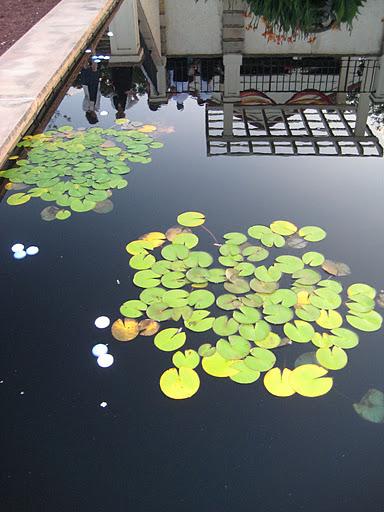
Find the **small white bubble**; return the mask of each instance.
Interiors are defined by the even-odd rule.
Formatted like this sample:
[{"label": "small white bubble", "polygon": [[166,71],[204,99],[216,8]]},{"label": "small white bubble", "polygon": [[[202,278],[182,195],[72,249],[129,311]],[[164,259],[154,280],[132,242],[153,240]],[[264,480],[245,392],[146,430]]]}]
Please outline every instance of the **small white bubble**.
[{"label": "small white bubble", "polygon": [[111,57],[109,56],[104,56],[104,60],[110,60]]},{"label": "small white bubble", "polygon": [[38,254],[39,250],[40,249],[36,246],[31,246],[26,249],[26,251],[27,255],[32,256]]},{"label": "small white bubble", "polygon": [[103,401],[105,402],[101,402],[100,405],[100,407],[104,408],[108,405],[107,402]]},{"label": "small white bubble", "polygon": [[101,329],[106,328],[110,325],[110,320],[108,317],[104,316],[100,316],[94,322],[96,327]]},{"label": "small white bubble", "polygon": [[100,112],[100,116],[107,116],[108,114],[108,112],[104,110]]},{"label": "small white bubble", "polygon": [[21,390],[20,395],[24,395],[25,393],[26,392],[22,391]]},{"label": "small white bubble", "polygon": [[25,258],[27,254],[26,251],[22,250],[22,251],[15,252],[13,256],[14,256],[15,259],[19,260]]},{"label": "small white bubble", "polygon": [[85,53],[90,53],[93,51],[91,49],[87,49],[86,48]]},{"label": "small white bubble", "polygon": [[99,357],[99,356],[107,353],[108,352],[108,348],[107,345],[103,344],[96,344],[92,349],[92,353],[95,357]]},{"label": "small white bubble", "polygon": [[108,31],[110,32],[107,32],[107,36],[110,37],[112,37],[114,35],[112,31]]},{"label": "small white bubble", "polygon": [[113,356],[110,354],[101,354],[97,359],[97,363],[100,367],[105,368],[109,367],[113,364],[114,360]]},{"label": "small white bubble", "polygon": [[24,250],[24,245],[20,243],[18,243],[14,244],[11,248],[11,251],[15,253],[18,252],[20,252]]},{"label": "small white bubble", "polygon": [[120,284],[120,280],[118,279],[117,278],[116,282],[119,286]]}]

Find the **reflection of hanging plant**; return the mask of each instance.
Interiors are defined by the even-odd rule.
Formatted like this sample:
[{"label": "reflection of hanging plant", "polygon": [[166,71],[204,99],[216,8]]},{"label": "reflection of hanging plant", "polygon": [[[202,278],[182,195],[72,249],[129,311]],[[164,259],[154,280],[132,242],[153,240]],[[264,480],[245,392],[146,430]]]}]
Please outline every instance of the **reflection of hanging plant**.
[{"label": "reflection of hanging plant", "polygon": [[62,126],[56,131],[52,130],[41,134],[25,137],[19,146],[29,148],[27,159],[17,161],[17,167],[0,172],[0,176],[8,178],[7,189],[14,190],[29,189],[23,192],[14,193],[8,197],[7,203],[14,206],[23,204],[35,197],[54,204],[42,210],[42,220],[67,219],[74,212],[84,212],[93,210],[99,213],[108,213],[114,207],[110,199],[112,189],[121,189],[127,186],[127,181],[122,177],[132,171],[127,162],[146,164],[151,162],[150,153],[152,149],[161,148],[163,144],[155,141],[148,134],[157,128],[151,125],[145,125],[131,129],[124,129],[125,120],[121,120],[120,129],[116,128],[103,129],[98,127],[78,131],[69,126]]},{"label": "reflection of hanging plant", "polygon": [[[196,369],[200,362],[204,371],[214,377],[229,378],[236,383],[252,384],[264,373],[264,385],[271,394],[282,397],[298,394],[309,397],[317,397],[326,393],[333,387],[333,379],[327,372],[343,369],[348,361],[347,350],[358,346],[359,338],[354,329],[370,332],[380,329],[383,317],[375,310],[376,290],[369,285],[358,283],[349,286],[344,297],[342,284],[333,277],[349,275],[350,269],[346,264],[327,260],[321,253],[314,251],[305,252],[301,257],[289,254],[277,256],[270,265],[263,264],[270,256],[270,251],[287,245],[292,250],[305,248],[310,242],[319,242],[327,235],[320,227],[308,226],[299,229],[289,221],[275,221],[269,226],[254,225],[248,229],[248,234],[233,232],[224,235],[224,243],[220,243],[204,225],[205,216],[197,212],[187,212],[178,216],[178,225],[165,232],[151,232],[127,244],[126,250],[131,255],[130,266],[137,271],[132,279],[136,286],[143,289],[138,299],[125,301],[120,308],[121,316],[112,324],[112,335],[120,342],[130,341],[139,336],[155,336],[154,343],[158,349],[174,353],[172,360],[174,366],[163,373],[159,385],[166,396],[176,399],[188,398],[196,393],[200,385],[200,379]],[[210,253],[196,249],[200,238],[190,229],[200,226],[213,237],[218,250],[218,263],[214,266],[214,258]],[[201,344],[179,351],[187,341],[188,333],[202,334]],[[294,369],[275,367],[279,354],[284,353],[284,360],[291,355]],[[311,346],[313,351],[297,356],[295,348]],[[177,322],[177,326],[168,325],[159,332],[161,322]],[[339,310],[342,306],[348,310],[345,316]],[[152,252],[161,247],[161,252],[157,256]]]},{"label": "reflection of hanging plant", "polygon": [[293,42],[298,38],[307,39],[311,44],[316,38],[314,34],[346,24],[351,31],[353,21],[359,12],[359,8],[364,4],[366,0],[246,0],[249,5],[246,16],[253,18],[247,28],[256,28],[261,19],[267,28],[263,34],[268,41],[273,41],[279,44],[283,42]]}]

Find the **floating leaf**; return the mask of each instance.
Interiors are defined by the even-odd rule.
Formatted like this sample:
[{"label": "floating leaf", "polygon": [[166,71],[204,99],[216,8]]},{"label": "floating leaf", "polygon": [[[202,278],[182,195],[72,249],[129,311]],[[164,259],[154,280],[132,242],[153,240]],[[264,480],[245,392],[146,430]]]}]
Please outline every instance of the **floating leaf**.
[{"label": "floating leaf", "polygon": [[310,296],[310,301],[312,305],[320,309],[337,309],[341,305],[342,301],[340,297],[337,293],[332,290],[328,288],[319,288],[314,291]]},{"label": "floating leaf", "polygon": [[155,336],[154,341],[155,346],[159,349],[163,351],[173,351],[177,350],[185,344],[186,338],[186,332],[179,332],[179,329],[175,328],[168,328],[161,331]]},{"label": "floating leaf", "polygon": [[213,323],[215,319],[209,316],[211,312],[204,310],[198,310],[194,311],[190,318],[185,322],[185,326],[189,329],[195,332],[203,332],[208,330],[212,328]]},{"label": "floating leaf", "polygon": [[369,332],[377,331],[381,328],[383,320],[382,316],[376,311],[371,311],[367,313],[359,313],[351,312],[351,314],[347,314],[346,318],[349,324],[353,326],[353,327],[362,331]]},{"label": "floating leaf", "polygon": [[21,193],[16,193],[14,194],[13,194],[7,198],[7,204],[13,206],[21,205],[24,204],[29,201],[31,197],[29,194]]},{"label": "floating leaf", "polygon": [[200,359],[200,355],[194,350],[188,349],[183,352],[179,351],[174,354],[172,358],[172,362],[176,368],[189,368],[194,369],[199,365]]},{"label": "floating leaf", "polygon": [[250,291],[250,286],[247,280],[246,280],[242,278],[237,278],[239,279],[236,279],[232,282],[228,282],[224,283],[224,288],[231,293],[237,294],[241,294],[246,293]]},{"label": "floating leaf", "polygon": [[277,266],[280,271],[288,274],[292,274],[303,269],[304,265],[303,261],[299,258],[295,256],[283,255],[276,258]]},{"label": "floating leaf", "polygon": [[308,245],[308,241],[307,241],[303,238],[297,235],[293,235],[289,237],[288,237],[286,241],[287,245],[292,248],[295,249],[300,249],[304,248]]},{"label": "floating leaf", "polygon": [[156,274],[151,270],[143,270],[136,272],[136,273],[133,279],[134,284],[139,287],[144,288],[151,288],[156,287],[160,284],[160,280],[158,275]]},{"label": "floating leaf", "polygon": [[268,323],[263,320],[260,320],[253,325],[245,324],[240,324],[239,328],[239,332],[241,336],[248,340],[256,343],[261,341],[265,339],[269,335],[270,331],[270,327],[269,327]]},{"label": "floating leaf", "polygon": [[205,372],[212,376],[222,378],[226,377],[230,377],[236,375],[238,371],[232,367],[232,361],[228,360],[223,357],[216,351],[214,354],[208,357],[203,357],[202,362],[202,366]]},{"label": "floating leaf", "polygon": [[264,306],[263,312],[265,316],[265,320],[273,324],[284,324],[290,321],[293,317],[293,313],[291,309],[282,305],[277,305],[272,304]]},{"label": "floating leaf", "polygon": [[326,329],[333,329],[338,328],[343,324],[343,319],[341,315],[337,312],[333,310],[321,310],[320,315],[317,319],[316,322],[318,325]]},{"label": "floating leaf", "polygon": [[271,349],[282,346],[287,344],[291,344],[292,342],[288,339],[289,343],[285,343],[281,340],[279,335],[275,333],[271,332],[269,332],[266,337],[265,336],[262,340],[258,340],[255,342],[258,347],[267,349]]},{"label": "floating leaf", "polygon": [[191,233],[182,233],[175,236],[172,243],[174,244],[183,245],[189,249],[191,249],[197,245],[199,240],[197,236],[195,234]]},{"label": "floating leaf", "polygon": [[333,379],[329,377],[323,377],[328,373],[327,370],[320,366],[312,364],[308,364],[297,367],[293,370],[289,379],[290,384],[295,391],[303,396],[310,397],[319,397],[329,392],[333,385]]},{"label": "floating leaf", "polygon": [[183,290],[168,290],[162,297],[162,302],[168,306],[172,308],[180,308],[188,305],[190,295],[187,291]]},{"label": "floating leaf", "polygon": [[192,231],[188,228],[184,228],[180,226],[173,226],[167,230],[165,234],[167,239],[172,242],[175,238],[178,235],[184,233],[189,233]]},{"label": "floating leaf", "polygon": [[248,246],[243,249],[242,250],[242,255],[247,258],[248,261],[252,262],[256,262],[261,261],[267,258],[269,254],[268,250],[262,247],[258,246]]},{"label": "floating leaf", "polygon": [[201,213],[191,211],[193,212],[186,212],[181,214],[177,217],[177,221],[180,225],[188,227],[196,227],[201,225],[204,224],[205,220],[205,215]]},{"label": "floating leaf", "polygon": [[120,308],[120,313],[124,316],[128,318],[137,318],[143,315],[143,313],[147,308],[147,304],[141,301],[137,300],[130,300],[123,303]]},{"label": "floating leaf", "polygon": [[111,328],[112,336],[117,340],[123,342],[132,340],[136,338],[139,333],[138,322],[135,320],[127,318],[122,319],[118,319],[113,323]]},{"label": "floating leaf", "polygon": [[241,359],[248,355],[250,351],[250,343],[246,340],[240,336],[234,335],[229,336],[228,340],[224,339],[219,339],[216,345],[216,351],[225,359],[230,360]]},{"label": "floating leaf", "polygon": [[160,387],[162,392],[168,397],[174,399],[184,399],[189,398],[197,392],[200,386],[200,380],[198,375],[194,369],[182,367],[178,369],[174,368],[166,370],[162,375],[160,379]]},{"label": "floating leaf", "polygon": [[236,232],[233,232],[225,234],[223,238],[227,240],[231,243],[236,245],[240,245],[246,242],[247,241],[247,237],[244,234]]},{"label": "floating leaf", "polygon": [[293,395],[296,391],[291,387],[290,380],[292,372],[290,369],[285,368],[282,373],[279,368],[273,368],[267,372],[264,378],[264,385],[268,392],[275,396],[282,397],[287,397]]},{"label": "floating leaf", "polygon": [[43,209],[40,214],[42,220],[47,221],[52,221],[56,219],[56,216],[60,209],[54,206],[50,206]]},{"label": "floating leaf", "polygon": [[167,288],[174,289],[180,288],[184,286],[185,285],[187,281],[186,281],[184,273],[180,272],[166,272],[161,278],[161,284]]},{"label": "floating leaf", "polygon": [[220,336],[229,336],[236,333],[238,330],[239,325],[233,318],[229,318],[224,315],[215,319],[212,328],[214,332]]},{"label": "floating leaf", "polygon": [[141,321],[138,323],[139,333],[142,336],[152,336],[156,334],[158,332],[160,328],[160,324],[158,322],[151,319],[145,319]]},{"label": "floating leaf", "polygon": [[248,229],[248,233],[251,237],[259,240],[261,239],[263,235],[271,233],[271,229],[269,227],[261,225],[254,225]]},{"label": "floating leaf", "polygon": [[341,262],[337,262],[330,260],[326,259],[322,265],[322,269],[324,270],[328,273],[334,276],[345,276],[350,275],[351,271],[350,267],[346,264]]},{"label": "floating leaf", "polygon": [[308,322],[315,321],[319,318],[321,311],[317,307],[310,305],[303,305],[301,306],[296,308],[295,312],[297,317],[303,320]]},{"label": "floating leaf", "polygon": [[359,342],[359,338],[357,334],[349,329],[343,328],[335,328],[337,329],[332,329],[331,333],[332,333],[331,339],[334,345],[341,348],[345,349],[349,349],[353,348],[357,346]]},{"label": "floating leaf", "polygon": [[279,221],[275,221],[270,225],[270,229],[275,233],[283,236],[287,236],[291,235],[296,232],[298,228],[292,223],[288,221],[280,220]]},{"label": "floating leaf", "polygon": [[354,403],[353,406],[356,412],[364,419],[371,422],[376,423],[384,423],[384,393],[379,390],[375,389],[370,389],[362,398],[359,403]]},{"label": "floating leaf", "polygon": [[268,268],[267,269],[264,265],[256,268],[255,273],[255,277],[259,280],[267,283],[280,281],[281,276],[281,272],[277,266],[272,266]]},{"label": "floating leaf", "polygon": [[164,244],[165,240],[166,240],[166,236],[164,233],[160,232],[149,232],[139,237],[139,239],[145,240],[150,242],[153,248],[159,247]]},{"label": "floating leaf", "polygon": [[210,344],[209,343],[205,343],[200,346],[198,350],[198,354],[202,357],[208,357],[212,355],[216,352],[216,347],[214,347]]},{"label": "floating leaf", "polygon": [[[185,265],[190,268],[198,267],[207,268],[212,264],[213,260],[212,256],[209,253],[201,251],[190,251],[188,257],[184,261]],[[223,272],[223,269],[216,269],[219,270]]]},{"label": "floating leaf", "polygon": [[314,345],[320,348],[326,348],[330,347],[334,345],[333,338],[329,333],[325,333],[319,334],[321,333],[315,333],[311,340]]},{"label": "floating leaf", "polygon": [[313,270],[309,269],[302,269],[304,270],[300,270],[293,273],[293,278],[296,279],[296,283],[302,285],[312,285],[318,283],[321,279],[321,275],[317,272]]},{"label": "floating leaf", "polygon": [[173,245],[168,245],[163,248],[161,252],[162,257],[167,260],[172,261],[183,260],[187,258],[189,254],[189,252],[188,248],[183,245],[171,244]]},{"label": "floating leaf", "polygon": [[140,253],[131,257],[129,262],[130,266],[134,269],[142,270],[149,269],[152,267],[156,260],[156,258],[152,255],[150,254]]},{"label": "floating leaf", "polygon": [[376,295],[376,290],[372,287],[368,285],[361,283],[357,283],[348,287],[347,292],[348,297],[353,299],[355,296],[360,295],[365,295],[372,299],[374,299]]},{"label": "floating leaf", "polygon": [[235,382],[241,384],[250,384],[256,381],[260,377],[260,372],[253,370],[246,365],[244,361],[233,361],[231,367],[238,372],[234,375],[230,376],[230,379]]},{"label": "floating leaf", "polygon": [[162,288],[156,287],[155,288],[145,289],[141,292],[140,296],[140,300],[146,304],[148,305],[160,302],[161,301],[163,296],[166,292],[167,291]]},{"label": "floating leaf", "polygon": [[215,295],[211,292],[207,290],[195,290],[189,294],[188,303],[191,306],[197,309],[204,309],[211,306],[215,301]]},{"label": "floating leaf", "polygon": [[269,350],[264,348],[256,347],[251,350],[251,355],[245,358],[244,363],[250,368],[257,371],[261,372],[265,372],[269,370],[274,366],[276,361],[276,357],[273,352]]},{"label": "floating leaf", "polygon": [[59,210],[56,214],[56,219],[60,220],[64,220],[68,219],[71,215],[71,212],[68,210]]},{"label": "floating leaf", "polygon": [[326,237],[326,233],[322,228],[315,226],[305,226],[299,230],[298,234],[306,240],[312,242],[317,242],[322,240]]},{"label": "floating leaf", "polygon": [[216,300],[216,305],[220,308],[226,310],[232,310],[240,308],[242,305],[242,303],[237,296],[230,294],[223,294],[225,295],[220,295]]},{"label": "floating leaf", "polygon": [[299,343],[305,343],[309,342],[315,333],[314,329],[313,329],[312,325],[305,321],[295,319],[293,323],[288,323],[284,325],[284,332],[287,337],[293,341]]},{"label": "floating leaf", "polygon": [[348,361],[348,357],[345,351],[339,347],[335,346],[332,348],[319,348],[316,353],[316,357],[319,364],[328,369],[333,370],[339,370],[343,368],[347,365]]},{"label": "floating leaf", "polygon": [[258,321],[261,317],[260,312],[256,309],[252,307],[246,306],[240,306],[238,311],[234,311],[233,316],[233,317],[235,321],[241,324],[253,324]]}]

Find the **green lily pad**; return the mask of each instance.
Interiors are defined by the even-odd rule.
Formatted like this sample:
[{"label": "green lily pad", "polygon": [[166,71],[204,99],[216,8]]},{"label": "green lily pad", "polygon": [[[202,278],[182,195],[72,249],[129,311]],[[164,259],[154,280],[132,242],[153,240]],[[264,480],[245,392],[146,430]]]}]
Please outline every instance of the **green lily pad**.
[{"label": "green lily pad", "polygon": [[155,302],[148,306],[146,313],[149,319],[155,320],[159,322],[168,320],[172,318],[173,312],[172,308],[171,308],[162,302]]},{"label": "green lily pad", "polygon": [[[258,347],[267,349],[271,349],[276,348],[282,345],[283,341],[278,334],[271,332],[269,332],[266,337],[262,339],[255,342]],[[288,343],[284,343],[284,345],[286,344]]]},{"label": "green lily pad", "polygon": [[[188,257],[184,261],[185,265],[190,268],[198,267],[207,268],[213,263],[213,258],[209,253],[201,251],[190,251]],[[221,269],[215,269],[223,272],[225,272]]]},{"label": "green lily pad", "polygon": [[215,295],[211,292],[207,290],[195,290],[189,294],[188,303],[191,306],[197,309],[204,309],[210,307],[215,301]]},{"label": "green lily pad", "polygon": [[203,357],[202,362],[202,366],[205,372],[210,375],[216,377],[222,378],[226,377],[230,377],[236,375],[239,371],[232,367],[233,361],[228,360],[223,357],[217,352],[212,355],[207,357]]},{"label": "green lily pad", "polygon": [[265,372],[269,370],[274,366],[276,362],[276,358],[275,354],[271,351],[264,348],[256,347],[251,350],[251,355],[245,358],[244,363],[250,368],[257,371],[261,372]]},{"label": "green lily pad", "polygon": [[120,312],[124,317],[129,318],[137,318],[142,316],[144,311],[146,311],[148,305],[139,300],[130,300],[123,303],[120,308]]},{"label": "green lily pad", "polygon": [[294,272],[292,276],[295,280],[296,278],[296,283],[302,285],[313,285],[317,283],[321,280],[321,274],[320,274],[316,271],[309,269],[305,269]]},{"label": "green lily pad", "polygon": [[247,280],[246,280],[242,278],[237,278],[239,279],[236,279],[232,282],[225,282],[224,284],[224,288],[229,292],[235,294],[241,294],[246,293],[250,291],[250,286]]},{"label": "green lily pad", "polygon": [[237,265],[233,268],[238,272],[238,277],[247,277],[253,275],[255,270],[255,266],[251,263],[247,262],[242,262]]},{"label": "green lily pad", "polygon": [[161,302],[162,298],[166,292],[163,288],[157,287],[153,288],[144,289],[141,293],[140,296],[140,300],[146,304],[149,305],[156,303]]},{"label": "green lily pad", "polygon": [[295,391],[303,396],[310,397],[319,397],[329,392],[333,385],[333,379],[329,377],[325,377],[327,370],[320,366],[311,364],[299,366],[292,371],[289,380],[290,385]]},{"label": "green lily pad", "polygon": [[183,245],[172,245],[174,244],[166,246],[162,249],[161,254],[164,259],[171,261],[184,260],[188,257],[189,253],[189,252],[188,248]]},{"label": "green lily pad", "polygon": [[176,235],[172,241],[173,244],[179,245],[183,245],[189,249],[191,249],[197,245],[199,241],[199,239],[195,234],[191,233],[181,233]]},{"label": "green lily pad", "polygon": [[244,234],[236,232],[233,232],[225,234],[223,238],[229,241],[231,244],[240,245],[246,242],[247,241],[247,237]]},{"label": "green lily pad", "polygon": [[200,346],[198,350],[198,354],[202,357],[209,357],[213,355],[216,351],[216,347],[213,346],[209,343],[205,343]]},{"label": "green lily pad", "polygon": [[241,359],[248,355],[250,351],[251,347],[249,342],[240,336],[234,335],[229,336],[228,340],[224,339],[219,339],[216,345],[216,349],[217,353],[221,355],[225,359],[230,360],[234,360]]},{"label": "green lily pad", "polygon": [[302,320],[309,322],[316,321],[319,317],[321,313],[321,310],[316,307],[312,305],[306,305],[306,304],[299,307],[295,309],[296,316]]},{"label": "green lily pad", "polygon": [[224,315],[215,319],[212,328],[214,332],[220,336],[229,336],[234,334],[238,331],[239,325],[233,318],[229,318]]},{"label": "green lily pad", "polygon": [[370,389],[362,398],[359,403],[354,403],[353,406],[356,412],[364,419],[371,422],[376,423],[384,423],[384,393],[379,390],[375,389]]},{"label": "green lily pad", "polygon": [[223,294],[225,295],[220,295],[216,300],[216,304],[220,309],[227,310],[232,310],[240,308],[242,304],[241,300],[236,296],[232,294]]},{"label": "green lily pad", "polygon": [[302,228],[301,228],[298,233],[301,237],[308,241],[313,242],[317,242],[322,240],[326,237],[326,233],[322,228],[315,226],[306,226]]},{"label": "green lily pad", "polygon": [[342,302],[341,297],[337,293],[332,290],[328,288],[317,288],[311,295],[310,293],[309,299],[312,305],[320,309],[338,309]]},{"label": "green lily pad", "polygon": [[275,233],[284,236],[289,236],[293,234],[297,231],[298,228],[292,223],[288,221],[282,220],[277,220],[279,221],[275,221],[270,225],[270,229]]},{"label": "green lily pad", "polygon": [[186,212],[181,214],[177,217],[177,221],[180,225],[188,227],[196,227],[201,225],[204,224],[205,220],[205,215],[201,213],[191,211],[193,212]]},{"label": "green lily pad", "polygon": [[353,327],[362,331],[369,332],[377,331],[381,328],[383,320],[382,316],[378,312],[374,311],[371,311],[367,313],[359,313],[351,312],[351,314],[347,314],[346,318],[349,324]]},{"label": "green lily pad", "polygon": [[233,315],[233,319],[237,322],[241,324],[253,324],[259,320],[260,320],[261,316],[259,311],[255,308],[247,306],[240,306],[239,310],[238,311],[234,311]]},{"label": "green lily pad", "polygon": [[76,198],[71,201],[70,206],[71,209],[76,212],[86,212],[91,210],[96,206],[96,202],[92,201],[90,201],[87,199],[82,199]]},{"label": "green lily pad", "polygon": [[309,342],[315,333],[314,329],[311,324],[305,321],[299,320],[294,320],[294,322],[285,324],[283,329],[286,336],[291,340],[298,343],[305,343]]},{"label": "green lily pad", "polygon": [[280,304],[286,307],[291,307],[297,304],[297,295],[291,290],[282,288],[275,291],[268,296],[268,302],[272,304]]},{"label": "green lily pad", "polygon": [[71,215],[71,212],[68,210],[59,210],[56,214],[56,219],[59,220],[64,220],[68,219]]},{"label": "green lily pad", "polygon": [[172,290],[166,291],[162,297],[162,302],[168,306],[172,308],[180,308],[188,305],[189,297],[190,294],[184,290],[180,290],[174,289],[176,290]]},{"label": "green lily pad", "polygon": [[342,316],[336,311],[332,310],[321,310],[320,315],[316,320],[317,324],[325,329],[333,329],[341,327],[343,320]]},{"label": "green lily pad", "polygon": [[265,260],[269,255],[269,251],[263,247],[257,246],[248,246],[241,250],[242,255],[250,262],[257,262]]},{"label": "green lily pad", "polygon": [[200,380],[196,371],[190,368],[182,367],[178,369],[174,368],[166,370],[162,375],[160,379],[160,387],[162,392],[168,397],[174,399],[184,399],[189,398],[197,392],[200,386]]},{"label": "green lily pad", "polygon": [[354,296],[362,294],[367,296],[372,299],[374,299],[376,295],[376,290],[372,287],[368,285],[361,283],[357,283],[348,287],[347,292],[348,297],[353,299],[355,297]]},{"label": "green lily pad", "polygon": [[305,253],[302,257],[302,259],[304,263],[310,266],[320,266],[324,263],[325,259],[325,258],[321,253],[313,251]]},{"label": "green lily pad", "polygon": [[303,269],[304,265],[303,261],[299,258],[295,256],[283,255],[276,258],[277,266],[282,273],[292,274]]},{"label": "green lily pad", "polygon": [[29,201],[31,197],[29,194],[23,193],[16,193],[14,194],[13,194],[7,198],[7,204],[13,206],[21,205],[24,204]]},{"label": "green lily pad", "polygon": [[158,275],[156,274],[151,270],[143,270],[136,272],[136,273],[133,279],[134,284],[139,287],[144,288],[152,288],[157,287],[160,283],[160,279]]},{"label": "green lily pad", "polygon": [[150,254],[139,253],[139,254],[132,256],[129,261],[129,264],[133,269],[142,270],[150,269],[152,267],[156,260],[154,256]]},{"label": "green lily pad", "polygon": [[206,310],[195,310],[191,316],[185,323],[186,328],[195,332],[203,332],[208,330],[212,328],[215,319],[209,316],[210,312]]},{"label": "green lily pad", "polygon": [[185,344],[186,338],[186,332],[181,332],[176,328],[168,328],[161,331],[155,336],[154,341],[155,346],[159,349],[163,351],[173,351],[177,350]]},{"label": "green lily pad", "polygon": [[332,334],[331,338],[334,345],[340,348],[346,349],[350,349],[355,347],[359,344],[359,339],[358,335],[354,332],[348,329],[344,328],[338,328],[330,330]]},{"label": "green lily pad", "polygon": [[233,381],[240,384],[250,384],[256,381],[260,377],[260,372],[253,370],[246,365],[244,361],[234,361],[231,365],[232,369],[236,370],[238,372],[234,375],[231,375],[230,378]]},{"label": "green lily pad", "polygon": [[200,359],[200,355],[194,350],[188,349],[183,352],[179,351],[174,354],[172,358],[172,362],[176,368],[189,368],[194,369],[199,365]]},{"label": "green lily pad", "polygon": [[172,289],[177,289],[182,287],[188,282],[185,278],[185,274],[182,272],[173,271],[175,272],[168,272],[162,275],[161,278],[161,283],[164,287]]},{"label": "green lily pad", "polygon": [[265,320],[273,324],[284,324],[290,321],[293,317],[293,313],[291,309],[282,305],[277,305],[272,304],[264,306],[263,312],[265,316]]},{"label": "green lily pad", "polygon": [[335,346],[331,348],[319,348],[316,353],[316,358],[320,365],[328,369],[333,370],[339,370],[343,368],[347,365],[348,361],[348,357],[345,351],[339,347]]},{"label": "green lily pad", "polygon": [[277,266],[272,266],[268,268],[267,269],[264,265],[256,268],[254,273],[256,278],[257,279],[266,283],[275,282],[279,281],[281,277],[281,272]]},{"label": "green lily pad", "polygon": [[256,343],[261,341],[265,339],[269,335],[270,331],[270,326],[264,320],[260,320],[253,325],[245,324],[240,324],[239,329],[239,335],[248,340]]}]

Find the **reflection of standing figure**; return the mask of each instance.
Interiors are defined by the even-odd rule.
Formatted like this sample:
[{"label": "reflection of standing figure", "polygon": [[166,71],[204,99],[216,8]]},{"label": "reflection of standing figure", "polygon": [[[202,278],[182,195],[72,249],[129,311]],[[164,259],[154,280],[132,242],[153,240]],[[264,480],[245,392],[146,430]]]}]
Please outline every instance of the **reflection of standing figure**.
[{"label": "reflection of standing figure", "polygon": [[93,62],[90,67],[89,65],[82,70],[80,75],[81,83],[84,92],[83,109],[86,113],[86,118],[90,124],[94,124],[98,122],[98,118],[96,113],[99,109],[100,105],[100,73],[97,64]]},{"label": "reflection of standing figure", "polygon": [[189,83],[193,80],[194,72],[194,66],[189,66],[187,58],[176,58],[169,60],[170,80],[171,90],[177,93],[173,96],[173,100],[176,101],[178,110],[184,110],[184,101],[188,98],[189,94]]},{"label": "reflection of standing figure", "polygon": [[125,117],[125,110],[130,108],[136,104],[139,100],[136,92],[133,86],[133,67],[113,67],[111,70],[111,78],[114,88],[114,93],[112,97],[112,101],[113,105],[116,110],[116,117],[117,119]]}]

